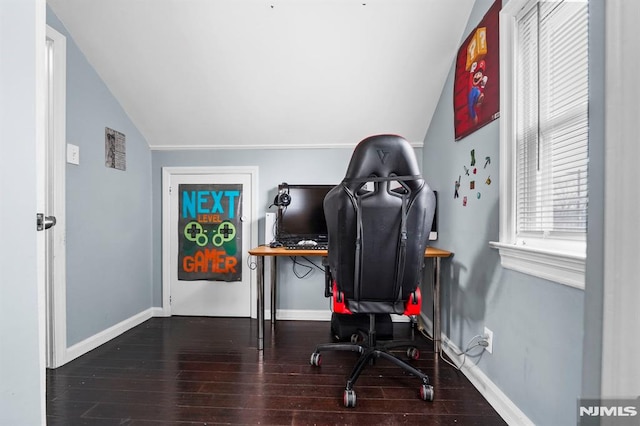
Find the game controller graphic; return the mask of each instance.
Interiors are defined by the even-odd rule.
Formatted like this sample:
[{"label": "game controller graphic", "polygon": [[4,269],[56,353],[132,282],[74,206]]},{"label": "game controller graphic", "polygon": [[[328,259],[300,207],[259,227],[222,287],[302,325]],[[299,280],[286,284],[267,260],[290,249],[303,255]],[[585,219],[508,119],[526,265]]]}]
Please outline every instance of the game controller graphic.
[{"label": "game controller graphic", "polygon": [[[212,244],[217,247],[222,246],[225,242],[229,242],[235,238],[237,231],[235,225],[229,221],[224,221],[218,225],[210,239]],[[186,239],[190,241],[195,242],[198,246],[203,247],[209,243],[209,238],[206,231],[198,221],[190,221],[184,228],[183,233]]]}]

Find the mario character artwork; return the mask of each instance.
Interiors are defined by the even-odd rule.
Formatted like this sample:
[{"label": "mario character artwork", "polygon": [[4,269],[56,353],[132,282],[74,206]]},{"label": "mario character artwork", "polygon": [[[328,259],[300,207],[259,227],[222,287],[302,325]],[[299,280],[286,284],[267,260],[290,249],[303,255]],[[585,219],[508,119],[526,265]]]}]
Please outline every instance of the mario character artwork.
[{"label": "mario character artwork", "polygon": [[486,64],[483,59],[481,61],[473,63],[470,70],[469,81],[468,104],[468,112],[470,120],[472,120],[474,124],[478,124],[478,108],[480,108],[484,100],[484,91],[489,77],[485,74]]},{"label": "mario character artwork", "polygon": [[502,1],[496,0],[479,23],[469,34],[459,48],[455,65],[453,96],[454,122],[455,141],[459,141],[491,122],[499,118],[500,114],[499,106],[500,100],[499,21],[499,17]]}]

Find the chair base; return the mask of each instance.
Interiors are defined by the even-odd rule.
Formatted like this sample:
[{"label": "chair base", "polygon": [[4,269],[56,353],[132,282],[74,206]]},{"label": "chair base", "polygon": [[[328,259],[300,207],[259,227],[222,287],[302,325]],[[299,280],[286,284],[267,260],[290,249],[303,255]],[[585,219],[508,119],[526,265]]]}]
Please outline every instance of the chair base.
[{"label": "chair base", "polygon": [[[369,318],[367,314],[341,314],[333,312],[331,318],[331,331],[334,342],[354,342],[354,335],[362,336],[364,339],[367,334],[369,326]],[[390,314],[376,314],[376,335],[378,340],[393,340],[393,323]]]},{"label": "chair base", "polygon": [[349,407],[356,407],[356,396],[353,388],[361,373],[367,365],[373,365],[378,358],[385,359],[406,371],[422,382],[419,390],[420,398],[427,401],[433,401],[434,392],[427,375],[403,360],[390,353],[391,349],[407,347],[406,353],[409,359],[419,359],[419,352],[413,341],[391,341],[378,344],[376,340],[375,323],[375,315],[370,314],[370,327],[366,342],[360,343],[329,343],[317,345],[311,356],[310,364],[317,367],[321,365],[321,352],[330,351],[341,351],[358,352],[360,355],[347,380],[344,396],[344,406]]}]

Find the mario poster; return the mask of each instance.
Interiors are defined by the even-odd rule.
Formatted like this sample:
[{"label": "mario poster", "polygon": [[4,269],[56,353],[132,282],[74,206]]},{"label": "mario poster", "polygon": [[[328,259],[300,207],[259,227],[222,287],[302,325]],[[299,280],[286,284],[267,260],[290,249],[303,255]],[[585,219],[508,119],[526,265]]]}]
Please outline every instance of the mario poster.
[{"label": "mario poster", "polygon": [[499,13],[501,6],[501,0],[496,0],[478,25],[468,36],[459,49],[456,61],[454,87],[454,115],[455,137],[456,142],[499,117]]}]

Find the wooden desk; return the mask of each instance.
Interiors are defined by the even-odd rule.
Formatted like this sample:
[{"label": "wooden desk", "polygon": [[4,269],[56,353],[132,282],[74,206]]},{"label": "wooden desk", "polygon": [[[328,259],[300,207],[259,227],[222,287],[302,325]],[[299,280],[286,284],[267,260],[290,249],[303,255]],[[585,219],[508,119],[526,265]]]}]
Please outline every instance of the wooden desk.
[{"label": "wooden desk", "polygon": [[[271,260],[271,326],[275,328],[276,318],[276,286],[277,258],[283,256],[289,257],[294,256],[316,256],[327,257],[327,250],[303,250],[280,248],[272,248],[268,246],[259,246],[248,251],[250,255],[256,256],[257,260],[258,285],[257,286],[257,316],[258,321],[257,346],[258,350],[264,350],[264,284],[265,280],[264,273],[264,258],[268,256]],[[425,251],[425,258],[430,258],[434,260],[433,299],[433,331],[434,351],[439,355],[441,348],[440,302],[440,262],[442,258],[450,257],[452,253],[448,251],[432,247],[428,247]]]}]

